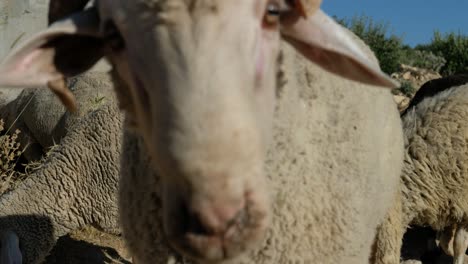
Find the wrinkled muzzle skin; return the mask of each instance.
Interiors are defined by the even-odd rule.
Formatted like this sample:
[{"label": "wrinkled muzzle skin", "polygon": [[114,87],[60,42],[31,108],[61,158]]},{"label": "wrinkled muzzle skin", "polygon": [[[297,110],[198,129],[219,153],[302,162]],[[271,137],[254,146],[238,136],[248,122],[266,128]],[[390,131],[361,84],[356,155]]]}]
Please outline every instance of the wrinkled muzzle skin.
[{"label": "wrinkled muzzle skin", "polygon": [[120,101],[137,133],[143,137],[147,149],[152,159],[152,166],[156,173],[161,176],[164,230],[169,241],[174,247],[196,259],[207,261],[215,261],[233,257],[262,240],[271,215],[266,179],[263,166],[272,123],[275,89],[276,59],[279,47],[279,34],[275,24],[265,24],[263,20],[267,1],[238,0],[234,1],[112,1],[100,0],[99,12],[104,34],[109,31],[111,35],[118,31],[121,37],[107,55],[116,70],[121,85],[118,89]]}]

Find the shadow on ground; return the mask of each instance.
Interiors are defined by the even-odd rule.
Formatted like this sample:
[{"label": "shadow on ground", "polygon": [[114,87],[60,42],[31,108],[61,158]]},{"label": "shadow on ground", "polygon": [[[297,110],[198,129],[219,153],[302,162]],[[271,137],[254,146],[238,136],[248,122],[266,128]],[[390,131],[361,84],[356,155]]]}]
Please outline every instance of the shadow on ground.
[{"label": "shadow on ground", "polygon": [[96,245],[83,241],[75,240],[69,236],[66,236],[59,239],[58,243],[45,263],[48,264],[93,264],[116,263],[129,264],[131,263],[123,259],[115,249],[108,247],[104,247]]},{"label": "shadow on ground", "polygon": [[118,236],[107,234],[90,227],[78,231],[62,237],[58,240],[56,245],[44,264],[130,264],[130,258],[125,248],[123,240]]}]

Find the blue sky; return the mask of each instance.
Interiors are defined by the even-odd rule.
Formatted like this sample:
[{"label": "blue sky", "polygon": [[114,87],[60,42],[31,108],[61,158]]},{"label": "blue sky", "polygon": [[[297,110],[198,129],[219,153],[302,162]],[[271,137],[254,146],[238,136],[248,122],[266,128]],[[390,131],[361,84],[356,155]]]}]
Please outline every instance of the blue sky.
[{"label": "blue sky", "polygon": [[433,35],[433,32],[436,28],[442,32],[448,32],[453,31],[468,35],[468,0],[323,0],[322,8],[328,15],[335,15],[341,18],[350,18],[354,16],[363,14],[376,20],[389,23],[389,30],[399,36],[403,36],[404,42],[412,46],[422,43],[426,43],[430,41]]}]

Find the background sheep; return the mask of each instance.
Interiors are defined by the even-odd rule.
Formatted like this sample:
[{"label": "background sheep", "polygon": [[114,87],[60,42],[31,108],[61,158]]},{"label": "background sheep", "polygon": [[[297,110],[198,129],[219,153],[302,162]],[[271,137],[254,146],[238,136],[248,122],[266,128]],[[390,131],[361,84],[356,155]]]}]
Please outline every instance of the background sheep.
[{"label": "background sheep", "polygon": [[[83,74],[77,78],[70,78],[67,85],[75,96],[79,104],[78,110],[73,113],[67,112],[63,105],[50,90],[44,89],[24,89],[16,99],[3,103],[0,107],[0,117],[4,120],[7,127],[11,128],[10,130],[20,129],[22,133],[20,140],[21,145],[26,147],[24,155],[28,161],[37,161],[44,155],[46,151],[55,144],[59,144],[61,140],[69,129],[71,127],[84,116],[97,109],[110,100],[113,100],[113,93],[109,78],[106,74],[100,72]],[[95,89],[95,87],[102,87],[102,89]]]},{"label": "background sheep", "polygon": [[79,107],[84,113],[80,119],[66,112],[60,117],[54,116],[48,121],[46,117],[50,114],[44,105],[51,105],[55,98],[46,90],[39,90],[35,99],[43,104],[30,104],[31,108],[40,112],[29,112],[30,115],[42,116],[33,124],[39,124],[42,119],[44,126],[37,126],[34,131],[44,133],[48,131],[53,135],[58,126],[65,122],[67,130],[60,142],[49,154],[39,169],[30,174],[28,178],[14,190],[0,197],[0,231],[12,231],[19,237],[24,263],[37,263],[42,262],[59,237],[87,225],[93,225],[113,234],[120,233],[117,222],[117,183],[119,175],[119,160],[121,141],[121,117],[113,96],[108,94],[102,99],[102,95],[111,89],[109,77],[102,73],[92,73],[79,77],[70,80],[75,83],[73,91],[79,98]]},{"label": "background sheep", "polygon": [[[309,59],[330,71],[371,84],[394,86],[393,82],[379,71],[375,58],[364,53],[346,32],[320,11],[315,14],[301,14],[299,6],[280,6],[273,2],[266,2],[256,9],[251,2],[199,1],[189,9],[183,1],[148,1],[134,2],[99,1],[99,17],[94,9],[76,13],[70,18],[54,25],[49,32],[38,36],[7,59],[0,71],[0,83],[21,86],[41,83],[49,86],[69,108],[73,108],[73,99],[63,83],[64,76],[85,70],[104,54],[114,65],[114,81],[120,105],[126,110],[120,200],[120,213],[125,236],[133,253],[138,257],[137,263],[167,262],[170,251],[162,236],[185,255],[204,261],[218,261],[230,259],[245,251],[254,252],[241,263],[268,263],[298,261],[329,263],[362,263],[367,261],[376,226],[381,221],[394,193],[401,164],[401,134],[397,112],[389,91],[344,80],[307,63],[288,46],[284,53],[285,76],[292,89],[275,89],[276,60],[279,48],[279,14],[286,11],[292,20],[281,20],[281,34]],[[30,54],[36,54],[32,63],[51,63],[49,67],[18,67]],[[57,36],[64,37],[47,45],[40,44]],[[44,77],[38,81],[23,78],[30,75]],[[252,247],[263,240],[263,247],[255,252]],[[253,9],[260,11],[260,16],[252,16]],[[247,17],[239,23],[238,15]]]},{"label": "background sheep", "polygon": [[[424,85],[415,96],[416,102],[411,104],[402,116],[405,140],[405,159],[402,176],[400,182],[400,192],[394,204],[393,209],[389,211],[387,219],[378,230],[373,263],[398,263],[400,259],[400,251],[403,235],[408,225],[430,226],[435,230],[441,231],[455,225],[462,230],[468,227],[468,194],[466,190],[468,186],[468,147],[466,139],[468,128],[465,118],[468,113],[468,85],[451,86],[450,84],[468,82],[468,78],[459,75],[431,81]],[[459,250],[458,261],[461,261],[461,254],[464,250]]]},{"label": "background sheep", "polygon": [[455,74],[457,75],[452,75],[448,77],[435,79],[428,81],[422,85],[418,91],[413,97],[405,110],[402,114],[403,117],[407,111],[411,109],[418,104],[423,100],[428,97],[434,96],[438,93],[447,89],[458,86],[468,83],[468,74]]}]

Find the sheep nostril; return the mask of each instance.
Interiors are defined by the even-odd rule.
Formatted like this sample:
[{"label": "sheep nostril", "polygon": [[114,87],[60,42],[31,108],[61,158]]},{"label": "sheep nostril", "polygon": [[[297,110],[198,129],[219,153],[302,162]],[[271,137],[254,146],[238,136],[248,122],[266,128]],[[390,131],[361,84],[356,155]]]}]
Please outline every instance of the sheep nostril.
[{"label": "sheep nostril", "polygon": [[200,218],[196,214],[192,214],[189,216],[188,223],[188,228],[187,233],[191,233],[196,235],[209,236],[215,235],[215,233],[205,226],[202,222]]},{"label": "sheep nostril", "polygon": [[219,211],[213,210],[192,212],[184,208],[183,218],[184,224],[184,234],[188,234],[207,237],[213,237],[218,236],[222,238],[231,227],[241,228],[245,227],[248,220],[247,212],[244,208],[233,210],[223,210]]},{"label": "sheep nostril", "polygon": [[175,216],[166,218],[165,226],[169,241],[174,248],[179,250],[189,257],[194,259],[206,261],[218,261],[232,258],[243,252],[252,245],[253,246],[259,242],[264,236],[268,222],[268,212],[252,206],[252,202],[246,199],[240,202],[221,201],[217,199],[213,201],[199,201],[192,199],[188,202],[184,202],[180,199],[178,205],[170,209],[178,209],[167,214],[167,216]]},{"label": "sheep nostril", "polygon": [[180,216],[183,224],[182,227],[182,234],[191,234],[203,236],[209,236],[214,235],[214,232],[210,231],[210,229],[206,228],[198,214],[190,211],[187,207],[188,206],[183,205],[181,209],[181,213],[182,212]]}]

